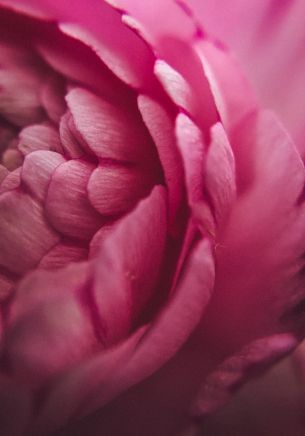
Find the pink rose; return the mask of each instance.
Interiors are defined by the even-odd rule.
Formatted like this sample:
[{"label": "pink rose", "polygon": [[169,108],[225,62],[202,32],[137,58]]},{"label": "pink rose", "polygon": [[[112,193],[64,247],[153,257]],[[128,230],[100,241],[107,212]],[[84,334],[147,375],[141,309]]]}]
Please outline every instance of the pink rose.
[{"label": "pink rose", "polygon": [[[259,36],[257,17],[264,15],[260,8],[246,12],[236,0],[236,17],[233,12],[226,18],[217,2],[190,0],[189,5],[180,1],[96,0],[71,2],[64,0],[0,0],[0,132],[1,146],[0,225],[0,348],[1,352],[0,385],[1,434],[6,435],[88,434],[148,436],[170,436],[192,431],[224,403],[241,384],[294,350],[304,336],[304,245],[305,241],[304,168],[298,149],[276,115],[261,108],[271,105],[296,141],[300,127],[295,105],[288,118],[277,102],[276,87],[268,94],[264,80],[273,77],[251,67],[247,45],[239,44],[252,24]],[[258,98],[242,73],[242,67],[252,79]],[[226,41],[239,60],[221,43]]]}]

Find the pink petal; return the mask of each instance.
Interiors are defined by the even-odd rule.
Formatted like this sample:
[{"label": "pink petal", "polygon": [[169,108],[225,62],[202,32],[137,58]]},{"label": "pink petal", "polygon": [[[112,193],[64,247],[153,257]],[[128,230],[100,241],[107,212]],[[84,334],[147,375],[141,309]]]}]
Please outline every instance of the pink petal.
[{"label": "pink petal", "polygon": [[86,248],[71,244],[62,242],[64,243],[59,243],[46,254],[40,261],[39,266],[44,269],[57,269],[74,262],[78,262],[87,259],[88,255],[88,251]]},{"label": "pink petal", "polygon": [[224,49],[219,47],[207,40],[199,40],[196,46],[196,50],[200,58],[211,87],[221,119],[226,129],[232,129],[242,119],[252,112],[257,108],[257,101],[252,89],[240,70],[239,66],[230,53]]},{"label": "pink petal", "polygon": [[[226,227],[219,240],[219,245],[215,249],[217,259],[218,271],[213,302],[210,306],[209,315],[201,328],[206,338],[212,332],[214,353],[229,353],[244,346],[249,340],[280,331],[298,330],[300,321],[297,308],[304,297],[300,269],[303,264],[302,257],[305,237],[304,224],[304,209],[298,200],[304,184],[304,166],[290,139],[271,113],[263,112],[246,124],[244,133],[239,129],[240,146],[254,149],[255,160],[251,160],[253,175],[251,183],[235,203]],[[220,323],[218,313],[222,314]]]},{"label": "pink petal", "polygon": [[9,172],[6,167],[1,164],[0,165],[0,184],[2,183],[5,178],[6,178],[9,173]]},{"label": "pink petal", "polygon": [[4,193],[4,192],[18,188],[20,184],[21,167],[20,167],[15,170],[10,172],[9,172],[3,180],[0,186],[0,194]]},{"label": "pink petal", "polygon": [[[36,311],[45,304],[47,305],[49,301],[56,300],[61,296],[66,296],[70,294],[75,294],[85,286],[88,279],[88,263],[80,263],[76,265],[71,264],[65,268],[59,269],[56,273],[48,271],[40,270],[29,273],[21,282],[17,288],[14,300],[9,313],[9,325],[13,325],[22,319],[26,318],[32,311]],[[59,242],[54,249],[60,244]]]},{"label": "pink petal", "polygon": [[48,302],[44,302],[7,331],[7,343],[9,359],[16,377],[36,386],[47,378],[65,368],[74,364],[85,355],[92,352],[97,345],[91,321],[74,296],[62,294]]},{"label": "pink petal", "polygon": [[116,341],[127,334],[145,306],[152,296],[159,276],[163,258],[167,233],[166,212],[166,201],[164,189],[159,186],[154,188],[149,197],[141,201],[134,211],[127,215],[115,228],[101,247],[98,258],[94,264],[94,296],[102,324],[104,340],[108,343]]},{"label": "pink petal", "polygon": [[2,164],[10,171],[16,170],[17,168],[21,166],[23,158],[23,157],[19,150],[18,150],[14,148],[9,148],[3,152],[2,157]]},{"label": "pink petal", "polygon": [[10,279],[5,275],[0,273],[0,302],[4,301],[11,293],[13,290],[13,281]]},{"label": "pink petal", "polygon": [[117,215],[128,211],[134,207],[139,200],[141,198],[148,194],[152,187],[152,182],[147,176],[143,170],[135,168],[131,168],[117,165],[102,165],[100,164],[92,173],[89,179],[88,186],[88,197],[93,207],[102,215]]},{"label": "pink petal", "polygon": [[23,386],[7,377],[1,376],[0,381],[0,400],[1,410],[0,414],[1,428],[1,432],[2,436],[20,436],[25,433],[31,418],[33,407],[33,401],[31,393]]},{"label": "pink petal", "polygon": [[51,151],[34,151],[27,155],[22,166],[21,179],[24,186],[26,186],[29,191],[33,196],[42,201],[45,199],[51,178],[56,168],[65,161],[61,154]]},{"label": "pink petal", "polygon": [[56,384],[53,384],[52,390],[34,425],[34,428],[38,435],[42,431],[51,431],[60,427],[71,419],[82,404],[89,393],[95,388],[97,384],[101,385],[115,379],[117,370],[122,364],[134,351],[145,331],[145,328],[141,328],[137,332],[109,350],[105,350],[87,361],[81,364],[73,370],[63,375]]},{"label": "pink petal", "polygon": [[273,109],[293,136],[297,146],[303,155],[305,146],[304,137],[304,100],[305,96],[303,82],[305,64],[303,55],[304,39],[304,21],[305,5],[302,0],[284,1],[274,1],[270,0],[253,2],[249,4],[241,0],[231,1],[228,7],[223,7],[222,0],[189,0],[190,6],[194,9],[196,16],[211,35],[215,36],[227,45],[237,56],[247,76],[255,86],[263,106]]},{"label": "pink petal", "polygon": [[64,114],[66,107],[65,101],[63,97],[65,93],[65,90],[63,81],[61,78],[54,75],[55,76],[51,76],[43,86],[41,92],[41,102],[49,117],[54,123],[58,124],[62,115]]},{"label": "pink petal", "polygon": [[213,204],[215,216],[218,224],[223,224],[228,217],[236,197],[235,164],[234,156],[228,139],[222,125],[219,123],[212,127],[211,134],[211,143],[207,151],[205,170],[205,185]]},{"label": "pink petal", "polygon": [[[199,321],[208,303],[213,285],[214,271],[213,261],[208,241],[203,241],[196,249],[189,261],[184,277],[175,293],[150,329],[144,332],[140,330],[136,334],[107,352],[94,357],[66,376],[56,385],[38,421],[40,427],[45,429],[48,424],[53,428],[61,426],[81,411],[82,416],[97,409],[128,388],[146,378],[174,355],[189,336]],[[174,397],[168,403],[166,373],[149,383],[149,379],[137,388],[118,399],[118,403],[113,403],[114,408],[110,408],[110,416],[120,416],[120,420],[117,424],[115,434],[121,433],[127,429],[136,436],[143,434],[142,430],[147,427],[148,422],[152,427],[152,434],[170,434],[163,431],[163,425],[167,422],[164,416],[180,421],[181,416]],[[98,428],[101,432],[109,433],[113,423],[108,421],[106,408],[106,414],[102,413],[101,420],[93,420],[93,427],[89,420],[77,425],[93,432]],[[122,410],[127,411],[128,419],[124,419],[125,414]],[[136,413],[132,407],[129,415],[130,407],[136,405]],[[149,410],[149,416],[142,410]],[[169,384],[174,382],[170,376]],[[165,391],[161,388],[166,384]],[[177,386],[173,394],[177,393]],[[156,420],[151,419],[152,415]]]},{"label": "pink petal", "polygon": [[56,129],[50,125],[42,124],[37,124],[23,128],[19,134],[19,138],[18,149],[25,155],[26,155],[33,151],[40,150],[48,150],[52,151],[61,152],[62,150],[60,140],[57,129]]},{"label": "pink petal", "polygon": [[40,204],[29,195],[16,191],[11,191],[1,195],[0,200],[0,207],[1,211],[0,220],[0,237],[1,241],[0,264],[5,268],[14,273],[21,274],[36,266],[41,258],[58,240],[58,236],[48,225],[45,221],[44,213]]},{"label": "pink petal", "polygon": [[[84,147],[83,141],[79,141],[79,139],[75,134],[75,125],[70,111],[68,111],[61,117],[59,126],[60,138],[61,142],[65,155],[69,158],[73,159],[77,159],[83,156],[87,147]],[[88,154],[91,154],[90,149]]]},{"label": "pink petal", "polygon": [[102,224],[102,220],[99,214],[93,208],[90,204],[87,197],[87,183],[94,168],[94,164],[79,160],[72,160],[59,165],[54,172],[49,185],[45,205],[47,217],[51,224],[60,232],[68,236],[86,240],[90,238]]},{"label": "pink petal", "polygon": [[93,237],[90,242],[90,252],[89,256],[92,257],[96,257],[98,254],[102,245],[107,237],[108,237],[113,230],[115,225],[120,221],[118,220],[119,221],[112,222],[108,224],[107,223],[100,228]]},{"label": "pink petal", "polygon": [[67,94],[66,98],[68,106],[72,114],[76,128],[79,133],[92,151],[100,158],[108,158],[132,162],[139,161],[143,159],[147,160],[152,153],[152,146],[149,140],[148,136],[137,115],[120,109],[119,106],[112,104],[81,88],[75,88]]},{"label": "pink petal", "polygon": [[141,94],[138,99],[138,105],[144,121],[153,139],[157,149],[162,166],[169,194],[169,213],[171,224],[174,220],[181,204],[183,194],[182,177],[182,169],[181,160],[177,148],[173,131],[174,127],[173,122],[164,108],[155,101],[148,97]]}]

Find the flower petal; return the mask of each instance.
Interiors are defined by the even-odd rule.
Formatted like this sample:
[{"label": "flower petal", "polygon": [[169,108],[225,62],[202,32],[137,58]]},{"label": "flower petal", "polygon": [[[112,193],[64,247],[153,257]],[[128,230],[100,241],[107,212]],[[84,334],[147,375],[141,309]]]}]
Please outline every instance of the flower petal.
[{"label": "flower petal", "polygon": [[33,151],[38,150],[48,150],[52,151],[61,152],[62,150],[58,133],[56,129],[50,125],[40,124],[28,126],[21,130],[19,134],[19,138],[18,149],[25,155],[26,155]]},{"label": "flower petal", "polygon": [[0,195],[0,206],[1,210],[0,221],[0,235],[1,243],[0,262],[1,266],[14,273],[21,274],[36,266],[43,255],[54,245],[58,242],[58,236],[47,224],[44,217],[44,212],[40,204],[29,195],[14,190]]},{"label": "flower petal", "polygon": [[21,178],[22,182],[33,196],[42,201],[45,199],[52,175],[57,167],[66,161],[61,154],[51,151],[34,151],[27,155],[22,166]]},{"label": "flower petal", "polygon": [[65,235],[83,240],[89,239],[98,229],[102,223],[102,218],[90,204],[87,197],[87,184],[90,176],[94,168],[94,164],[79,160],[72,160],[59,165],[53,173],[48,189],[45,206],[47,217],[51,224],[59,231]]},{"label": "flower petal", "polygon": [[154,188],[149,197],[141,201],[135,210],[124,218],[115,228],[101,247],[98,257],[94,264],[94,296],[103,328],[102,333],[105,341],[110,344],[126,335],[139,316],[151,297],[160,273],[164,252],[167,233],[166,210],[166,202],[164,188],[159,186]]},{"label": "flower petal", "polygon": [[68,106],[72,114],[76,128],[79,133],[90,149],[100,158],[108,158],[130,162],[141,161],[143,158],[147,160],[152,152],[152,145],[139,117],[130,114],[130,112],[124,111],[119,107],[100,98],[86,90],[81,88],[75,88],[67,94],[66,98]]}]

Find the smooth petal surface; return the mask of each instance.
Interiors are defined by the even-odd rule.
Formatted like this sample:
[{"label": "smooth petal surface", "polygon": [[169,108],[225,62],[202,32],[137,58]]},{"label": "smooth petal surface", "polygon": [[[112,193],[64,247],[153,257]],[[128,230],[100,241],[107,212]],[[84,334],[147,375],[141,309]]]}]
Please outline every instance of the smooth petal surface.
[{"label": "smooth petal surface", "polygon": [[121,221],[105,241],[94,264],[94,296],[102,324],[102,335],[107,343],[111,343],[125,336],[137,320],[145,306],[153,295],[154,288],[157,284],[164,254],[167,231],[167,215],[164,189],[160,186],[154,188],[149,197],[141,201],[134,211]]},{"label": "smooth petal surface", "polygon": [[20,132],[19,137],[18,149],[25,155],[33,151],[40,150],[48,150],[58,152],[62,151],[60,140],[57,130],[51,126],[40,124],[42,125],[37,124],[26,127]]}]

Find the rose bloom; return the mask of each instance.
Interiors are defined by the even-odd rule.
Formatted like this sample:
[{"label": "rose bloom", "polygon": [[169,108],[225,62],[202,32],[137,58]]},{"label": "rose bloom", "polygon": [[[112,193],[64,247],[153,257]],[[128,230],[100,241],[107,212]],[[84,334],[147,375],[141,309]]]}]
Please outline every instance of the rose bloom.
[{"label": "rose bloom", "polygon": [[[214,435],[302,434],[301,390],[292,365],[305,380],[304,350],[298,349],[294,365],[288,357],[303,339],[305,322],[304,255],[305,245],[304,164],[305,143],[304,30],[305,5],[303,1],[179,0],[0,0],[0,366],[0,420],[2,436],[45,435],[169,436],[201,434]],[[251,381],[232,400],[231,395],[247,381]],[[281,360],[271,374],[265,371]],[[241,419],[245,412],[249,418],[247,424]],[[217,412],[229,400],[229,405]]]}]

